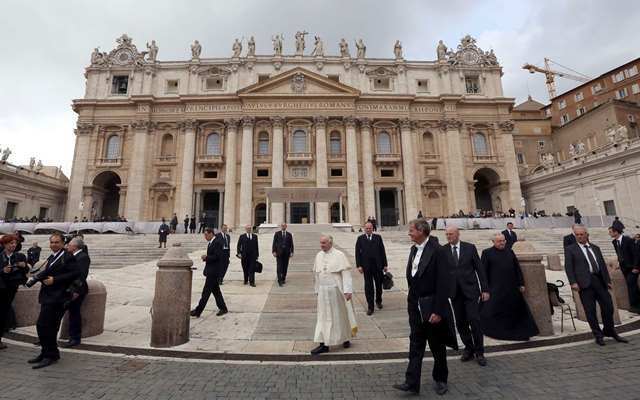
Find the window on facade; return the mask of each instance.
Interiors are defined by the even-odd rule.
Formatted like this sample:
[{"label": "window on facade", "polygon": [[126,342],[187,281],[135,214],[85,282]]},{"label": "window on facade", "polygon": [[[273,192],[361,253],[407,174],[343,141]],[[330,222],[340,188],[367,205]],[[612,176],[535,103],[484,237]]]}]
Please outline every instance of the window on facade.
[{"label": "window on facade", "polygon": [[340,168],[331,168],[330,172],[330,176],[333,177],[342,177],[343,175],[343,170]]},{"label": "window on facade", "polygon": [[129,77],[125,75],[121,76],[114,76],[112,80],[112,89],[111,93],[115,95],[126,95],[128,92],[128,79]]},{"label": "window on facade", "polygon": [[543,130],[539,127],[533,127],[533,133],[538,134],[540,134],[542,131]]},{"label": "window on facade", "polygon": [[560,100],[559,100],[558,104],[558,108],[561,110],[565,108],[566,106],[566,100],[564,99]]},{"label": "window on facade", "polygon": [[117,159],[120,154],[120,137],[116,135],[113,135],[108,138],[106,147],[105,158],[111,160]]},{"label": "window on facade", "polygon": [[308,147],[307,144],[307,133],[303,130],[295,130],[292,137],[292,153],[302,153],[307,152]]},{"label": "window on facade", "polygon": [[6,207],[4,219],[6,220],[10,220],[16,217],[18,209],[18,203],[14,202],[8,201]]},{"label": "window on facade", "polygon": [[577,116],[580,116],[586,113],[586,111],[585,107],[582,106],[578,108],[577,107],[576,112]]},{"label": "window on facade", "polygon": [[614,200],[607,200],[602,202],[605,210],[605,215],[609,216],[613,216],[617,215]]},{"label": "window on facade", "polygon": [[267,74],[260,74],[258,77],[258,83],[261,83],[269,79],[269,75]]},{"label": "window on facade", "polygon": [[166,134],[162,136],[161,149],[161,156],[173,156],[174,154],[173,137],[171,134]]},{"label": "window on facade", "polygon": [[627,78],[632,77],[638,74],[638,70],[637,66],[632,66],[634,67],[629,68],[624,71],[625,75]]},{"label": "window on facade", "polygon": [[636,94],[640,93],[640,85],[637,83],[636,83],[631,86],[631,90],[632,94]]},{"label": "window on facade", "polygon": [[261,132],[258,137],[258,154],[261,155],[268,155],[269,153],[269,136],[267,132]]},{"label": "window on facade", "polygon": [[39,210],[39,219],[42,220],[46,219],[47,218],[49,209],[45,207],[40,207]]},{"label": "window on facade", "polygon": [[218,171],[216,170],[208,170],[203,172],[203,177],[206,179],[217,179],[218,177]]},{"label": "window on facade", "polygon": [[167,80],[166,87],[166,93],[171,94],[177,94],[178,92],[179,85],[179,81],[177,80]]},{"label": "window on facade", "polygon": [[428,92],[429,90],[429,80],[427,79],[421,79],[416,81],[417,92]]},{"label": "window on facade", "polygon": [[330,154],[334,155],[341,154],[342,151],[341,136],[340,132],[334,131],[330,133]]},{"label": "window on facade", "polygon": [[617,73],[613,75],[612,74],[612,79],[613,83],[617,83],[622,81],[625,79],[624,72],[625,71],[621,71]]},{"label": "window on facade", "polygon": [[582,92],[577,92],[579,93],[576,93],[574,97],[576,102],[581,101],[585,98],[584,97]]},{"label": "window on facade", "polygon": [[267,169],[257,169],[256,174],[257,177],[268,177],[269,175],[269,170]]},{"label": "window on facade", "polygon": [[539,140],[538,143],[538,149],[540,150],[544,150],[545,146],[545,141],[543,140]]},{"label": "window on facade", "polygon": [[517,163],[520,164],[524,164],[524,155],[521,153],[516,153]]},{"label": "window on facade", "polygon": [[374,78],[373,81],[373,85],[375,90],[386,90],[390,89],[391,85],[390,82],[390,78],[385,78],[379,77],[381,78]]},{"label": "window on facade", "polygon": [[628,114],[627,117],[628,121],[632,123],[635,123],[636,121],[636,119],[634,115],[632,114]]},{"label": "window on facade", "polygon": [[383,177],[393,177],[394,175],[394,170],[392,169],[381,169],[380,172],[380,176]]},{"label": "window on facade", "polygon": [[290,171],[292,177],[295,178],[304,178],[308,176],[308,168],[306,167],[292,167]]},{"label": "window on facade", "polygon": [[423,152],[426,154],[435,154],[435,151],[434,138],[431,132],[425,132],[423,135]]},{"label": "window on facade", "polygon": [[213,78],[207,78],[206,81],[206,89],[209,90],[219,90],[223,89],[223,82],[224,84],[223,78],[219,77],[215,77]]},{"label": "window on facade", "polygon": [[591,90],[592,94],[594,94],[599,93],[602,89],[602,87],[600,83],[597,83],[591,86]]},{"label": "window on facade", "polygon": [[328,75],[328,79],[329,79],[336,82],[340,82],[340,78],[339,75]]},{"label": "window on facade", "polygon": [[627,96],[628,94],[627,88],[622,88],[616,91],[616,97],[617,99],[621,99]]},{"label": "window on facade", "polygon": [[466,77],[465,80],[466,93],[469,94],[476,94],[480,93],[480,88],[479,81],[478,77]]},{"label": "window on facade", "polygon": [[377,136],[377,153],[380,154],[392,154],[391,138],[389,134],[387,132],[383,131],[384,132],[380,132]]},{"label": "window on facade", "polygon": [[208,135],[206,141],[206,155],[221,155],[221,139],[220,134],[215,132]]},{"label": "window on facade", "polygon": [[568,123],[570,120],[569,115],[567,114],[563,114],[561,117],[561,123],[564,124]]},{"label": "window on facade", "polygon": [[473,135],[473,147],[475,155],[484,156],[489,155],[489,151],[488,147],[487,140],[484,134],[478,132]]}]

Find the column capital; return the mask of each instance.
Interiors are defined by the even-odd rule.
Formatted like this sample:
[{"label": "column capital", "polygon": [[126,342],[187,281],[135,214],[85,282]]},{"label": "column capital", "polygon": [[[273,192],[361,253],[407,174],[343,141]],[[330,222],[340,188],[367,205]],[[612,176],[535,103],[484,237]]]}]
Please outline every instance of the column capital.
[{"label": "column capital", "polygon": [[75,131],[76,135],[88,135],[92,133],[94,129],[95,125],[96,124],[90,123],[84,123],[78,122]]},{"label": "column capital", "polygon": [[399,122],[401,129],[411,129],[412,121],[408,118],[402,118],[404,119],[400,119]]},{"label": "column capital", "polygon": [[236,119],[231,118],[229,119],[225,119],[224,122],[225,126],[227,130],[233,130],[237,129],[238,123],[240,122]]},{"label": "column capital", "polygon": [[356,119],[352,116],[348,116],[343,118],[346,127],[349,128],[355,128],[356,124]]},{"label": "column capital", "polygon": [[327,119],[323,116],[314,116],[313,119],[316,128],[320,127],[323,128],[326,126]]},{"label": "column capital", "polygon": [[177,122],[179,129],[185,129],[183,130],[191,129],[195,130],[196,129],[198,124],[197,120],[193,119],[187,119]]},{"label": "column capital", "polygon": [[371,127],[371,119],[367,117],[361,117],[357,119],[360,124],[361,128],[370,129]]},{"label": "column capital", "polygon": [[275,116],[270,118],[271,123],[274,128],[283,128],[284,124],[284,118],[277,116]]},{"label": "column capital", "polygon": [[253,127],[253,126],[255,122],[255,118],[248,116],[246,116],[242,118],[241,122],[244,128],[245,127]]},{"label": "column capital", "polygon": [[156,123],[148,120],[134,120],[130,122],[130,126],[134,129],[137,130],[149,130],[154,129],[157,125]]},{"label": "column capital", "polygon": [[503,131],[504,132],[512,132],[514,129],[514,122],[511,120],[507,120],[505,121],[499,122],[498,125]]},{"label": "column capital", "polygon": [[444,119],[439,122],[439,127],[444,131],[459,129],[462,125],[462,121],[461,121],[457,119],[453,119],[449,118],[450,119]]}]

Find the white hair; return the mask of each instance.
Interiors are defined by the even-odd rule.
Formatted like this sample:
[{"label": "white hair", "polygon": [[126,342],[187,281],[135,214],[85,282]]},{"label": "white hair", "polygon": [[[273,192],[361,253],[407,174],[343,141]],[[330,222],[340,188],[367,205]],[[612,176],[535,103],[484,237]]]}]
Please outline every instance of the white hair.
[{"label": "white hair", "polygon": [[321,234],[320,240],[325,239],[331,244],[333,244],[333,238],[332,236],[327,234],[323,234],[322,236]]}]

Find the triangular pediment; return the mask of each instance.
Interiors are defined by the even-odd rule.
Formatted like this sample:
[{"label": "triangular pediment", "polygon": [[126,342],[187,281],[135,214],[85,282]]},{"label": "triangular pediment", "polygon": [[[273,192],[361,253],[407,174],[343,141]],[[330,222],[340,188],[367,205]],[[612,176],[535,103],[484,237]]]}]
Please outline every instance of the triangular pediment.
[{"label": "triangular pediment", "polygon": [[324,76],[299,67],[293,69],[271,77],[262,82],[257,83],[244,88],[238,91],[238,95],[242,97],[283,96],[335,96],[346,97],[359,96],[360,92],[354,88],[335,81]]}]

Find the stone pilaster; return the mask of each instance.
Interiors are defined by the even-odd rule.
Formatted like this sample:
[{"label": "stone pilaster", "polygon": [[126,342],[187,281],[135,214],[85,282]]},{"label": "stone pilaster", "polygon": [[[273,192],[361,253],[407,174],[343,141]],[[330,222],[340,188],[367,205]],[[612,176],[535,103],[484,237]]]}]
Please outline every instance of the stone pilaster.
[{"label": "stone pilaster", "polygon": [[501,138],[503,147],[500,152],[503,154],[505,166],[506,176],[509,182],[508,192],[509,194],[509,203],[506,209],[512,207],[517,210],[522,209],[521,200],[522,196],[517,161],[515,157],[515,150],[512,133],[514,126],[512,121],[505,121],[499,124],[499,125],[502,130]]},{"label": "stone pilaster", "polygon": [[244,117],[242,120],[242,147],[241,170],[240,195],[239,226],[252,225],[252,196],[253,162],[253,137],[254,119],[251,117]]},{"label": "stone pilaster", "polygon": [[[284,179],[284,145],[283,128],[284,122],[282,118],[278,117],[271,118],[273,138],[272,143],[272,187],[283,187]],[[274,202],[270,204],[271,212],[271,218],[269,219],[271,223],[280,224],[284,222],[285,215],[284,204],[283,202]]]},{"label": "stone pilaster", "polygon": [[357,148],[356,125],[355,119],[352,117],[347,117],[345,120],[346,134],[346,146],[347,168],[347,185],[348,207],[348,222],[355,227],[360,227],[361,222],[359,194],[358,159]]},{"label": "stone pilaster", "polygon": [[374,192],[374,173],[372,156],[373,152],[371,134],[371,121],[367,118],[360,118],[360,122],[362,157],[363,185],[363,189],[364,211],[365,217],[376,216],[376,210]]},{"label": "stone pilaster", "polygon": [[[326,121],[325,117],[319,116],[314,118],[315,125],[316,147],[316,186],[320,188],[324,188],[328,187],[327,155],[326,132]],[[318,202],[316,205],[316,223],[325,224],[329,223],[329,204],[326,202]]]},{"label": "stone pilaster", "polygon": [[414,152],[411,134],[411,122],[407,119],[400,120],[401,134],[402,159],[404,183],[405,191],[404,190],[406,215],[408,219],[413,219],[418,213],[416,195],[417,191],[416,186],[418,183],[416,179],[415,169],[415,165],[412,161],[414,158]]},{"label": "stone pilaster", "polygon": [[237,165],[236,142],[238,120],[226,120],[226,124],[225,175],[224,210],[223,223],[227,224],[230,229],[234,229],[236,225],[236,183]]},{"label": "stone pilaster", "polygon": [[464,165],[462,151],[462,145],[460,141],[460,133],[461,121],[453,119],[446,119],[441,122],[441,129],[446,133],[447,149],[447,172],[449,188],[447,194],[451,200],[450,204],[453,209],[449,210],[446,214],[450,214],[462,210],[466,212],[470,211],[468,197],[468,191],[467,182],[464,173]]},{"label": "stone pilaster", "polygon": [[[127,182],[128,186],[124,216],[131,221],[139,221],[144,219],[144,209],[145,201],[144,197],[145,189],[145,176],[147,161],[147,144],[151,122],[142,120],[131,122],[131,128],[133,131],[133,146]],[[170,219],[171,215],[159,216]]]},{"label": "stone pilaster", "polygon": [[183,219],[185,215],[192,215],[193,199],[193,192],[194,170],[196,143],[196,129],[197,125],[195,120],[186,120],[181,122],[180,126],[184,131],[184,141],[182,159],[182,166],[180,186],[180,192],[178,197],[179,201],[177,209],[177,214],[179,219]]},{"label": "stone pilaster", "polygon": [[94,130],[94,124],[78,123],[75,132],[76,137],[75,152],[68,192],[66,210],[66,214],[65,221],[72,221],[76,215],[80,219],[84,216],[90,217],[91,204],[84,204],[84,209],[80,211],[80,205],[84,200],[84,193],[83,188],[87,175],[89,154],[90,138]]}]

